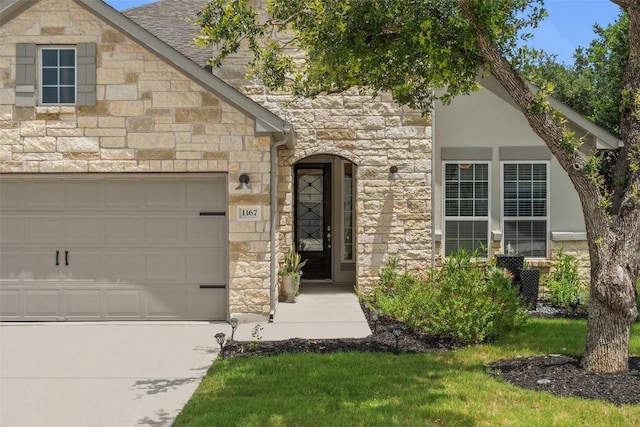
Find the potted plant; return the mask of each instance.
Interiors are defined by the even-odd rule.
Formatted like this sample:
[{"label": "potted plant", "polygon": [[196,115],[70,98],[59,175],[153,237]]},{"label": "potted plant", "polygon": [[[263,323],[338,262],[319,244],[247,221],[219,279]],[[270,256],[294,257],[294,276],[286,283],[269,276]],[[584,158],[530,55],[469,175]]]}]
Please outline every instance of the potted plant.
[{"label": "potted plant", "polygon": [[284,262],[278,272],[279,275],[282,276],[282,286],[285,296],[285,302],[295,302],[295,298],[299,291],[300,280],[302,273],[301,269],[303,268],[307,261],[306,260],[302,261],[300,254],[294,251],[285,253]]}]

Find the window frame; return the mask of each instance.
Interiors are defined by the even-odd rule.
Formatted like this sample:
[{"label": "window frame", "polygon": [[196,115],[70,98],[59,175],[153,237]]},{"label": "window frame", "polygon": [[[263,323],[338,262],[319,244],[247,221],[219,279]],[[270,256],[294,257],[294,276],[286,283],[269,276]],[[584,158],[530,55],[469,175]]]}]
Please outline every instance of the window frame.
[{"label": "window frame", "polygon": [[[492,201],[492,162],[489,160],[472,160],[468,161],[462,160],[446,160],[442,162],[442,219],[442,232],[441,249],[444,256],[448,258],[446,245],[447,227],[447,221],[464,221],[477,222],[486,221],[487,227],[487,231],[485,245],[487,251],[482,258],[488,258],[490,250],[491,235]],[[450,216],[446,214],[447,197],[446,192],[447,181],[446,176],[446,169],[448,164],[461,165],[487,165],[487,216]]]},{"label": "window frame", "polygon": [[[505,239],[505,221],[544,221],[546,229],[545,236],[545,254],[542,256],[536,256],[524,255],[528,258],[535,259],[548,259],[550,251],[550,199],[551,201],[550,192],[551,188],[550,183],[550,168],[551,162],[548,160],[500,160],[500,216],[501,242],[504,254],[506,252],[508,243]],[[504,173],[506,164],[521,164],[530,165],[541,164],[545,165],[546,178],[546,216],[505,216],[505,178]]]},{"label": "window frame", "polygon": [[[38,45],[37,62],[37,68],[38,78],[37,82],[38,96],[38,105],[46,107],[49,106],[73,106],[78,105],[78,49],[76,45]],[[74,54],[74,63],[73,68],[74,82],[73,87],[74,99],[74,103],[56,102],[44,102],[44,87],[45,89],[43,74],[44,68],[43,51],[54,50],[58,52],[62,50],[71,50]],[[56,86],[45,86],[48,87],[55,87],[59,89],[62,87],[70,87],[70,85],[61,85],[59,81]],[[56,68],[60,70],[60,64],[58,64]]]}]

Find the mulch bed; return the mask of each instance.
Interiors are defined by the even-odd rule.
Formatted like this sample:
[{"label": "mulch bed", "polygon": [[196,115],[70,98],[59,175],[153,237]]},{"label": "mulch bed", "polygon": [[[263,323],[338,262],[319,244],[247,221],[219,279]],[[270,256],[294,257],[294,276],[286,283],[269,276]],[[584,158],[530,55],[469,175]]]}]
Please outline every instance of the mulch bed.
[{"label": "mulch bed", "polygon": [[[633,357],[629,359],[630,370],[626,372],[613,374],[599,374],[588,372],[582,369],[578,358],[564,355],[547,355],[549,356],[519,358],[496,361],[487,366],[489,375],[501,378],[517,386],[538,391],[544,391],[560,396],[571,396],[608,401],[616,405],[627,404],[640,404],[640,357]],[[228,342],[224,347],[225,358],[236,357],[272,356],[286,353],[328,353],[345,351],[418,353],[453,349],[463,347],[460,343],[446,337],[435,337],[413,331],[397,322],[382,318],[375,324],[369,319],[370,328],[376,332],[367,338],[353,339],[291,339],[278,341]],[[585,313],[566,312],[555,312],[552,316],[575,317],[583,317]],[[393,333],[393,328],[401,328],[401,333],[397,341]],[[551,317],[547,312],[539,317]]]}]

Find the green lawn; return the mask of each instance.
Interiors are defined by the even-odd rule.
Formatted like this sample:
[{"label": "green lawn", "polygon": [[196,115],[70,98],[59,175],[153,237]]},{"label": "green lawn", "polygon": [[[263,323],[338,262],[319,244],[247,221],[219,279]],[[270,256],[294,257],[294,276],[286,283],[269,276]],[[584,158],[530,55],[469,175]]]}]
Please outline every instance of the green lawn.
[{"label": "green lawn", "polygon": [[[305,354],[258,358],[240,358],[216,361],[176,422],[176,426],[434,426],[640,426],[640,406],[617,407],[611,404],[574,398],[559,398],[546,393],[521,389],[486,374],[485,363],[503,358],[560,353],[578,355],[582,351],[586,330],[585,320],[533,319],[524,329],[495,344],[471,347],[455,351],[400,355],[372,353]],[[632,332],[631,353],[640,356],[640,324],[635,323]]]}]

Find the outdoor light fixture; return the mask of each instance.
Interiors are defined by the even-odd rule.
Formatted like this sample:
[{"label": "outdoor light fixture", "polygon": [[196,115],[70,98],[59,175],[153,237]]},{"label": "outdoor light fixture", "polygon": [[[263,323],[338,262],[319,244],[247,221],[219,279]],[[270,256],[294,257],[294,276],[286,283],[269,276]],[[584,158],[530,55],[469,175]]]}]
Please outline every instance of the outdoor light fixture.
[{"label": "outdoor light fixture", "polygon": [[391,166],[389,170],[390,172],[389,176],[389,180],[397,180],[401,179],[401,176],[399,175],[397,166]]},{"label": "outdoor light fixture", "polygon": [[396,343],[395,354],[399,354],[399,340],[403,329],[401,325],[395,325],[392,330],[392,332],[396,340]]},{"label": "outdoor light fixture", "polygon": [[242,174],[239,176],[239,180],[240,184],[236,187],[236,190],[248,190],[252,188],[251,186],[250,179],[249,175],[245,174]]},{"label": "outdoor light fixture", "polygon": [[221,359],[224,359],[224,344],[226,336],[224,333],[220,332],[215,335],[216,342],[220,345],[220,349]]},{"label": "outdoor light fixture", "polygon": [[237,318],[232,318],[229,320],[230,326],[231,324],[232,330],[231,341],[235,340],[234,339],[234,334],[237,327],[238,327],[238,323],[239,323]]},{"label": "outdoor light fixture", "polygon": [[377,331],[377,325],[379,318],[379,312],[377,311],[373,311],[371,315],[371,318],[374,323],[374,335]]}]

